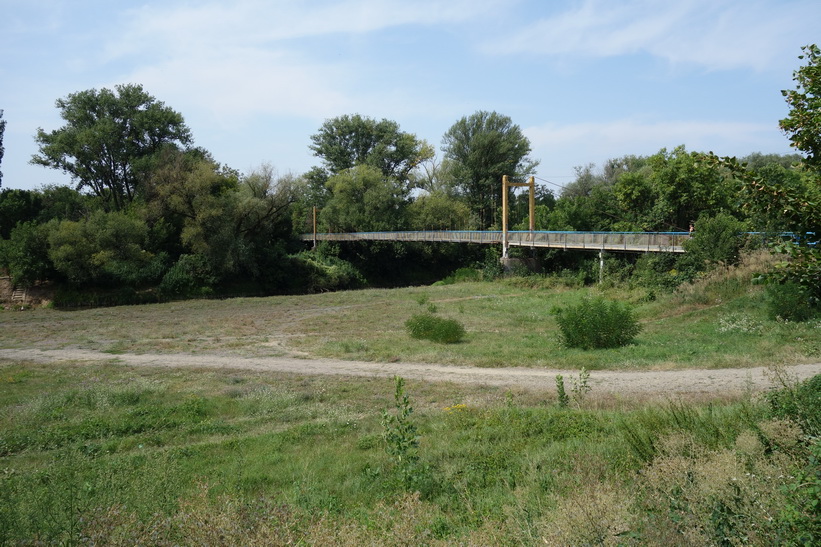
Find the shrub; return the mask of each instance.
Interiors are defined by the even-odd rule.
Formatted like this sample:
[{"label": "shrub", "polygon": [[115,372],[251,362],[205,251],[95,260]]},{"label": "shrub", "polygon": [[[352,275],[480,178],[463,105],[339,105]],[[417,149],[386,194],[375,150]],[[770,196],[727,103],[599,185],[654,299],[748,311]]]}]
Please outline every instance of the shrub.
[{"label": "shrub", "polygon": [[212,286],[216,281],[205,258],[200,255],[182,255],[177,262],[166,272],[159,286],[159,293],[165,297],[184,297],[208,294]]},{"label": "shrub", "polygon": [[405,324],[407,330],[411,337],[418,339],[425,339],[441,343],[456,343],[461,341],[465,335],[465,330],[461,323],[455,320],[441,318],[429,313],[413,315]]},{"label": "shrub", "polygon": [[631,308],[627,305],[597,297],[598,298],[586,298],[578,305],[555,310],[556,319],[559,326],[563,345],[570,348],[593,349],[612,348],[621,347],[632,343],[642,328],[633,315]]},{"label": "shrub", "polygon": [[783,388],[768,394],[768,400],[774,414],[779,417],[791,419],[802,427],[807,434],[816,436],[821,435],[821,373],[804,381],[794,384],[783,382]]},{"label": "shrub", "polygon": [[465,282],[478,281],[482,279],[482,273],[480,270],[473,268],[460,268],[455,271],[443,279],[437,282],[436,285],[448,285]]},{"label": "shrub", "polygon": [[779,319],[799,322],[809,320],[819,314],[819,307],[811,298],[809,291],[804,287],[795,282],[789,281],[782,284],[771,284],[767,286],[767,307],[771,319]]},{"label": "shrub", "polygon": [[359,288],[365,285],[366,281],[362,274],[350,263],[340,258],[324,252],[310,252],[306,251],[291,257],[290,268],[293,285],[292,289],[299,291],[318,292]]},{"label": "shrub", "polygon": [[710,265],[721,263],[732,265],[739,263],[741,251],[745,243],[744,233],[746,229],[745,224],[726,213],[719,213],[715,216],[702,218],[695,223],[695,231],[692,238],[684,243],[684,247],[690,258],[699,263]]}]

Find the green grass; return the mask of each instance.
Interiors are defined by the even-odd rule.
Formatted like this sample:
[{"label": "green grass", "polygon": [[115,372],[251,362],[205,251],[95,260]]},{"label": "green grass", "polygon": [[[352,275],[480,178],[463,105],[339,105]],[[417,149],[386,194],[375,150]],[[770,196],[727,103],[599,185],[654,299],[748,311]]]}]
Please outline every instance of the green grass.
[{"label": "green grass", "polygon": [[[752,396],[647,403],[592,391],[578,407],[558,408],[555,393],[439,383],[407,382],[405,390],[415,411],[410,417],[419,435],[418,461],[401,473],[383,441],[382,413],[394,405],[391,379],[318,377],[258,372],[131,367],[115,364],[118,353],[143,352],[263,356],[289,352],[352,359],[423,361],[472,365],[602,369],[749,366],[819,360],[819,322],[787,323],[769,320],[761,291],[728,275],[652,300],[643,290],[609,289],[604,297],[631,303],[643,329],[633,345],[609,351],[561,348],[552,308],[576,304],[595,289],[543,288],[531,280],[494,283],[473,282],[392,290],[368,290],[295,297],[200,301],[74,311],[40,310],[0,313],[0,348],[87,348],[112,353],[112,363],[44,365],[0,359],[0,543],[197,544],[665,544],[720,544],[728,537],[740,544],[765,545],[818,540],[821,528],[815,511],[821,486],[816,467],[821,450],[795,425],[772,413],[765,399]],[[449,345],[411,339],[404,322],[424,309],[466,325],[465,341]]]},{"label": "green grass", "polygon": [[[274,356],[292,353],[357,360],[426,362],[486,367],[526,366],[571,369],[614,369],[744,367],[783,363],[816,362],[821,356],[819,321],[786,323],[768,319],[763,291],[748,284],[727,281],[705,286],[695,291],[648,300],[643,290],[547,289],[522,287],[514,283],[470,282],[450,285],[386,290],[367,290],[313,295],[184,302],[71,311],[40,309],[23,312],[1,311],[0,347],[85,348],[118,354],[130,352],[220,354],[247,356]],[[623,348],[587,351],[563,348],[552,308],[574,305],[590,294],[630,303],[643,329],[633,344]],[[409,337],[404,323],[421,310],[420,301],[435,307],[437,316],[462,323],[467,331],[462,343],[445,345]]]},{"label": "green grass", "polygon": [[[410,416],[421,438],[411,491],[397,475],[397,463],[385,451],[381,413],[392,407],[394,386],[390,379],[330,379],[292,375],[98,366],[40,365],[6,362],[0,364],[0,502],[0,544],[35,540],[70,543],[93,537],[104,543],[157,543],[224,541],[245,543],[298,541],[324,544],[407,543],[541,544],[543,539],[584,543],[584,527],[572,523],[583,514],[571,507],[588,496],[625,502],[596,509],[595,522],[603,523],[624,506],[629,537],[657,539],[660,522],[665,521],[667,543],[678,537],[671,520],[648,521],[666,507],[655,498],[666,483],[652,474],[665,464],[670,472],[694,472],[702,493],[724,488],[718,474],[730,455],[739,469],[780,473],[781,479],[750,483],[752,500],[770,510],[785,502],[776,485],[786,484],[807,458],[798,433],[770,420],[766,404],[754,398],[703,403],[674,402],[648,406],[611,397],[577,409],[558,409],[554,394],[506,393],[499,389],[410,382],[405,389],[416,412]],[[693,515],[709,501],[692,494]],[[747,525],[732,520],[733,535]]]}]

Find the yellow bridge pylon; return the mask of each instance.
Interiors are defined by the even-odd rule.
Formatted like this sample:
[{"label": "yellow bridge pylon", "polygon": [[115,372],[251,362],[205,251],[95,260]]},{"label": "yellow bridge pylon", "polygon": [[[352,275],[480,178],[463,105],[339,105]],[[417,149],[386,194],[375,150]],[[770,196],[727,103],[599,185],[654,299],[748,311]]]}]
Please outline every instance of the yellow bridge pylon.
[{"label": "yellow bridge pylon", "polygon": [[508,175],[503,175],[502,180],[502,234],[503,250],[502,259],[508,258],[509,241],[508,238],[508,216],[509,208],[508,201],[509,187],[529,187],[529,229],[531,232],[535,231],[535,179],[532,175],[526,183],[518,183],[510,182]]}]

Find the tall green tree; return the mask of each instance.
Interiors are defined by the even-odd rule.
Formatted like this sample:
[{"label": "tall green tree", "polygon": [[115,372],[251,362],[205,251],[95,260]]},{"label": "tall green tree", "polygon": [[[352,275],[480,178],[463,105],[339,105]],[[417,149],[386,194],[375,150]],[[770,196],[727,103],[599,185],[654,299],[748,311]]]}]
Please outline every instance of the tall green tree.
[{"label": "tall green tree", "polygon": [[408,207],[410,227],[415,230],[458,230],[471,228],[470,212],[466,204],[460,200],[442,191],[435,191],[418,196]]},{"label": "tall green tree", "polygon": [[403,183],[407,182],[412,171],[424,161],[433,155],[432,147],[412,134],[401,131],[398,124],[394,121],[383,119],[379,121],[356,114],[342,116],[327,120],[316,134],[312,135],[310,148],[317,157],[321,158],[325,170],[331,175],[336,174],[359,165],[366,165],[378,169],[384,178],[392,178]]},{"label": "tall green tree", "polygon": [[462,193],[466,198],[471,209],[479,218],[482,229],[493,225],[493,214],[501,202],[501,191],[502,175],[509,175],[513,181],[522,181],[526,176],[534,173],[538,162],[528,158],[531,149],[529,140],[524,136],[519,126],[513,123],[510,117],[493,112],[479,111],[458,121],[443,135],[442,148],[446,159],[452,162],[453,175]]},{"label": "tall green tree", "polygon": [[646,163],[639,170],[620,174],[612,188],[618,205],[614,213],[622,220],[642,230],[657,231],[686,231],[690,223],[705,214],[713,216],[720,212],[736,211],[738,191],[737,186],[726,179],[720,170],[714,165],[701,161],[702,155],[687,152],[682,145],[669,152],[665,149],[647,158]]},{"label": "tall green tree", "polygon": [[406,218],[405,211],[408,204],[408,189],[397,180],[391,177],[386,178],[377,168],[366,165],[359,165],[336,174],[329,179],[327,185],[333,195],[320,214],[320,222],[324,228],[335,232],[384,231],[399,230],[406,227]]},{"label": "tall green tree", "polygon": [[774,246],[774,250],[789,257],[768,275],[770,281],[796,283],[801,287],[811,305],[821,310],[821,251],[818,241],[821,230],[821,51],[816,44],[803,47],[804,54],[798,58],[806,60],[806,65],[793,72],[796,88],[781,91],[790,107],[789,116],[780,121],[780,126],[792,142],[793,146],[805,155],[797,175],[779,170],[750,170],[734,158],[720,158],[712,154],[706,156],[705,160],[722,167],[741,183],[743,208],[757,221],[792,232],[794,236]]},{"label": "tall green tree", "polygon": [[790,140],[793,146],[804,154],[807,167],[817,173],[821,174],[821,50],[816,44],[802,47],[804,53],[798,57],[806,61],[806,65],[793,72],[793,78],[796,83],[795,89],[782,90],[782,94],[790,108],[789,115],[780,121],[780,126]]},{"label": "tall green tree", "polygon": [[12,189],[7,188],[0,191],[0,238],[5,239],[9,238],[12,230],[18,223],[32,221],[36,220],[39,215],[42,208],[42,196],[40,192],[34,190]]},{"label": "tall green tree", "polygon": [[52,222],[46,225],[50,227],[48,238],[48,256],[57,271],[75,285],[90,284],[98,285],[133,286],[145,282],[155,282],[159,280],[152,273],[159,274],[160,269],[150,267],[155,255],[146,250],[148,230],[145,222],[124,212],[106,212],[99,210],[78,221],[65,220]]},{"label": "tall green tree", "polygon": [[103,199],[107,209],[122,210],[138,193],[141,176],[148,167],[151,157],[167,146],[184,147],[192,142],[191,134],[181,115],[144,91],[141,85],[127,84],[116,86],[114,91],[107,89],[82,91],[57,100],[56,105],[66,125],[49,133],[39,128],[36,137],[40,152],[32,157],[31,163],[61,170],[71,176],[78,190],[88,189]]},{"label": "tall green tree", "polygon": [[207,267],[210,275],[219,280],[233,274],[240,274],[248,280],[260,274],[259,262],[278,242],[287,238],[291,231],[289,206],[294,200],[292,177],[277,177],[271,165],[264,165],[244,176],[233,170],[218,164],[206,153],[194,150],[185,152],[168,150],[163,152],[146,183],[147,216],[150,225],[154,227],[170,226],[171,235],[166,240],[172,247],[165,248],[173,257],[181,254],[196,257],[196,263]]}]

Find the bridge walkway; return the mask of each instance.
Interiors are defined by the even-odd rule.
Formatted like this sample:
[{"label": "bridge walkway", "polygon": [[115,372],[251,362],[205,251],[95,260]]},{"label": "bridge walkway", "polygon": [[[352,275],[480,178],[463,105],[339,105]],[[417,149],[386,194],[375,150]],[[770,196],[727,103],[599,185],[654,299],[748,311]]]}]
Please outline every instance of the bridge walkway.
[{"label": "bridge walkway", "polygon": [[[663,252],[684,253],[683,242],[690,238],[688,232],[588,232],[566,231],[508,231],[508,245],[513,246],[526,247],[618,252]],[[360,232],[303,234],[302,239],[308,241],[394,241],[437,242],[491,244],[503,244],[503,231],[468,231],[464,230],[448,231],[432,231]]]}]

